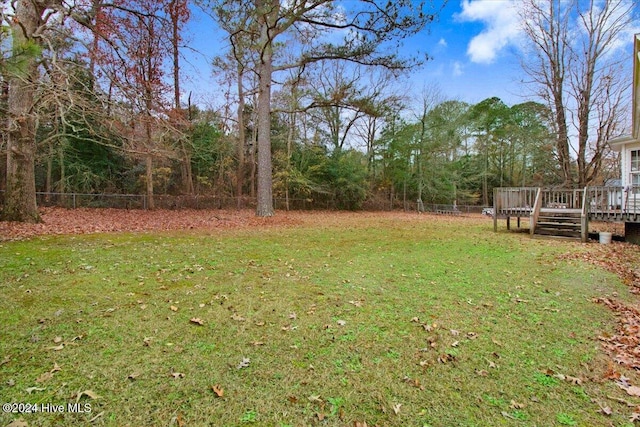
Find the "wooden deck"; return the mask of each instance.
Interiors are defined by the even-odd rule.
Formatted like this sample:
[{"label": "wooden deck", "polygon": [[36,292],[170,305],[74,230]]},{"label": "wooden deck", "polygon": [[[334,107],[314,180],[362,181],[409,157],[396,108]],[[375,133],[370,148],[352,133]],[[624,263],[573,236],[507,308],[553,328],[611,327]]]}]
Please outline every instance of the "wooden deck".
[{"label": "wooden deck", "polygon": [[550,234],[554,224],[560,235],[567,235],[566,229],[571,228],[579,229],[581,240],[586,241],[588,234],[588,221],[620,222],[636,224],[640,222],[640,188],[604,187],[589,187],[581,189],[547,189],[531,187],[494,188],[494,230],[497,230],[497,218],[503,218],[507,220],[507,228],[510,228],[510,218],[516,218],[519,226],[521,218],[528,218],[531,235],[537,234],[536,229],[540,220],[540,228],[545,230],[545,234]]}]

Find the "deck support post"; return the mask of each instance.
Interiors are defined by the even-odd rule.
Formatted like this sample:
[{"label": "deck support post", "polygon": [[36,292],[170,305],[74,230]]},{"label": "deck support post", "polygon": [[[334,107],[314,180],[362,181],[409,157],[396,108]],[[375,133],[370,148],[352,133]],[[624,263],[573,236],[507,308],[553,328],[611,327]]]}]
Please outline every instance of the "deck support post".
[{"label": "deck support post", "polygon": [[511,229],[510,224],[510,216],[507,216],[506,220],[507,224],[507,230],[510,230]]},{"label": "deck support post", "polygon": [[494,232],[497,232],[498,222],[498,189],[494,187],[493,192],[493,214]]}]

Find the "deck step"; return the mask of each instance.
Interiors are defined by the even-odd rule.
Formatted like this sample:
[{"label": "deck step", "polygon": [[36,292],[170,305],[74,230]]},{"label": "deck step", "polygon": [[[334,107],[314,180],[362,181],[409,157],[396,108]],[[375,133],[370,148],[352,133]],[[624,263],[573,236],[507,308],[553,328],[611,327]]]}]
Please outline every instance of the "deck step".
[{"label": "deck step", "polygon": [[536,228],[535,235],[546,236],[550,236],[567,237],[581,239],[581,229],[574,229],[540,228]]},{"label": "deck step", "polygon": [[575,229],[580,230],[581,228],[581,224],[569,223],[562,223],[542,222],[538,222],[535,228],[561,229],[559,230],[570,229]]},{"label": "deck step", "polygon": [[551,222],[555,224],[580,224],[581,218],[564,218],[541,216],[542,217],[538,217],[538,222]]},{"label": "deck step", "polygon": [[581,211],[573,209],[541,209],[534,235],[548,237],[557,237],[573,239],[581,239],[581,229],[582,225],[581,218]]}]

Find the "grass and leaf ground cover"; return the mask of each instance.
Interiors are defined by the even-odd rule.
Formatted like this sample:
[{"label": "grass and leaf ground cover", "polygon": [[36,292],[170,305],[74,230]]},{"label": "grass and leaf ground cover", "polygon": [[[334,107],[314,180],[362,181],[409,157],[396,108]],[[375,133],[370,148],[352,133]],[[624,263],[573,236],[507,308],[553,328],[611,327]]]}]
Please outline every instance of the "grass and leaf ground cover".
[{"label": "grass and leaf ground cover", "polygon": [[532,239],[519,233],[493,233],[490,220],[474,218],[447,218],[408,214],[308,214],[285,221],[287,226],[272,225],[214,229],[36,237],[0,243],[0,393],[1,401],[45,405],[45,413],[0,413],[0,425],[13,425],[214,426],[471,426],[634,425],[640,378],[633,369],[617,363],[603,351],[602,341],[616,333],[617,314],[595,297],[631,306],[637,298],[616,275],[570,253],[589,254],[595,245]]}]

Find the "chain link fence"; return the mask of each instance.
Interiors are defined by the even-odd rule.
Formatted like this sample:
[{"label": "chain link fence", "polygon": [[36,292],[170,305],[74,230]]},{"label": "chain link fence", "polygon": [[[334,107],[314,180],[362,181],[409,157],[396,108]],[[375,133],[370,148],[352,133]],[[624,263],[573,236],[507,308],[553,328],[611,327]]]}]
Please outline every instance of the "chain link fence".
[{"label": "chain link fence", "polygon": [[[77,193],[36,192],[37,206],[57,206],[71,209],[82,208],[147,209],[149,206],[147,196],[143,194],[99,194]],[[202,195],[154,195],[153,200],[155,209],[256,209],[256,199],[252,197],[222,197]],[[414,201],[370,199],[365,201],[362,206],[363,211],[387,211],[398,210],[451,215],[472,214],[479,214],[483,212],[483,206],[461,205],[431,204]],[[274,198],[274,209],[279,210],[337,210],[335,202],[328,200],[301,199],[295,198]],[[0,190],[0,207],[4,205],[4,191]]]}]

